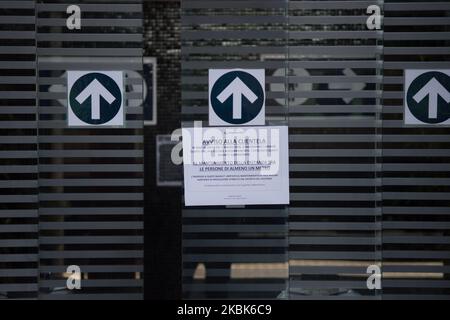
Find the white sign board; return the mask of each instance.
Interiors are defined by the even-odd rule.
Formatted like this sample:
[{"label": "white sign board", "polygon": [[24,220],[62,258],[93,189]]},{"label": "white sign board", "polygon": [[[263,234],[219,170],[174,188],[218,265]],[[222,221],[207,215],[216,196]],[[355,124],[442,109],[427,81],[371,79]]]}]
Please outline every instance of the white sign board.
[{"label": "white sign board", "polygon": [[124,113],[123,98],[124,94],[123,83],[123,72],[119,71],[67,71],[68,107],[67,118],[69,127],[116,126],[124,126]]},{"label": "white sign board", "polygon": [[404,103],[404,121],[406,125],[450,125],[450,70],[405,70]]},{"label": "white sign board", "polygon": [[287,126],[269,126],[265,127],[232,127],[184,128],[182,133],[183,137],[183,151],[185,202],[185,206],[232,205],[264,205],[289,204],[289,179],[288,130]]},{"label": "white sign board", "polygon": [[209,69],[209,126],[249,125],[265,125],[265,69]]}]

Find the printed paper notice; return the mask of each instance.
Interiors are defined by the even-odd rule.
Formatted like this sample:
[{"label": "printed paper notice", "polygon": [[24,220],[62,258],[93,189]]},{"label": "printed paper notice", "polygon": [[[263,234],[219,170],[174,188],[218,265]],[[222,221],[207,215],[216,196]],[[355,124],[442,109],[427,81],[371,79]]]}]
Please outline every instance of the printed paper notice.
[{"label": "printed paper notice", "polygon": [[185,202],[185,206],[244,205],[266,205],[289,204],[288,128],[284,126],[266,126],[262,127],[235,127],[183,128],[183,151]]}]

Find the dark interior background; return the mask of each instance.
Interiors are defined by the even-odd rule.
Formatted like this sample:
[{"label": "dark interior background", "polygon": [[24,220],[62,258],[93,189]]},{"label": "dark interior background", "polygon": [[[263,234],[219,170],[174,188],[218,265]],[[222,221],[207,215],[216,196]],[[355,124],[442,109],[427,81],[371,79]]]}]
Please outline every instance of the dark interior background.
[{"label": "dark interior background", "polygon": [[145,126],[144,133],[145,148],[144,153],[145,162],[144,219],[145,236],[144,269],[145,278],[144,293],[144,299],[177,299],[181,297],[181,187],[157,187],[156,141],[157,135],[165,135],[180,127],[181,103],[180,80],[180,1],[144,1],[144,57],[157,57],[157,124],[153,126]]}]

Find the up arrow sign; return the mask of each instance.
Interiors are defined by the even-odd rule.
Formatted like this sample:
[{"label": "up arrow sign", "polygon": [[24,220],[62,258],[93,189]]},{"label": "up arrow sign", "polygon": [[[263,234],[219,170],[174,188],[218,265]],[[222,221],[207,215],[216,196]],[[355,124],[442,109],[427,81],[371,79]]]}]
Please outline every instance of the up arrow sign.
[{"label": "up arrow sign", "polygon": [[250,101],[250,103],[254,103],[258,98],[256,94],[250,89],[248,87],[238,76],[216,97],[222,104],[231,96],[233,96],[233,119],[242,119],[242,97],[244,97]]},{"label": "up arrow sign", "polygon": [[450,92],[446,88],[442,86],[440,82],[433,77],[424,87],[413,96],[413,99],[418,103],[422,101],[425,97],[429,96],[428,107],[429,112],[428,117],[431,119],[437,119],[438,100],[438,96],[442,97],[446,102],[446,103],[450,103]]},{"label": "up arrow sign", "polygon": [[77,102],[81,104],[85,102],[91,96],[91,119],[96,120],[100,120],[100,97],[102,97],[111,105],[116,99],[96,78],[76,97]]}]

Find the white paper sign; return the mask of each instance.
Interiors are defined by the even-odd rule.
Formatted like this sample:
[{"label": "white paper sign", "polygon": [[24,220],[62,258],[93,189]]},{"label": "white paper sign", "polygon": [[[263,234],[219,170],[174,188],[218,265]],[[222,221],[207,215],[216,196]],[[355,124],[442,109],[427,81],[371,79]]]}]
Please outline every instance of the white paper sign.
[{"label": "white paper sign", "polygon": [[264,205],[289,204],[289,185],[288,130],[287,126],[269,126],[265,127],[231,127],[183,128],[183,151],[185,202],[185,206],[232,205]]}]

